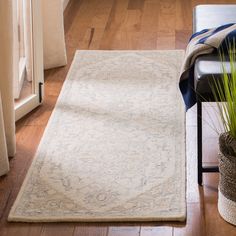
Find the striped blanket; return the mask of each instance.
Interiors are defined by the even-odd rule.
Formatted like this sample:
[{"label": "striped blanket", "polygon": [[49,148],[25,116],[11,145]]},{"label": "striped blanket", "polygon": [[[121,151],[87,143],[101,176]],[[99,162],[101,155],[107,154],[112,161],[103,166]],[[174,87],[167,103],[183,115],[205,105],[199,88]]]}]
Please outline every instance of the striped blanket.
[{"label": "striped blanket", "polygon": [[205,29],[192,35],[189,41],[186,51],[184,60],[182,66],[180,77],[180,81],[179,85],[186,106],[186,110],[192,107],[196,102],[196,95],[194,87],[194,64],[197,57],[201,55],[210,54],[216,52],[220,49],[226,51],[227,51],[227,47],[229,43],[236,39],[236,23],[231,24],[227,24],[213,29]]}]

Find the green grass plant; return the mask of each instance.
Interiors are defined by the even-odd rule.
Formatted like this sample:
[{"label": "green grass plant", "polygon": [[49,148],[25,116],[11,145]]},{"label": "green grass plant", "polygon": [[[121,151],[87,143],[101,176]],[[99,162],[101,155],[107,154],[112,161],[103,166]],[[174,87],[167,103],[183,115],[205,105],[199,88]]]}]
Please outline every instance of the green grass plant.
[{"label": "green grass plant", "polygon": [[[233,43],[229,44],[227,48],[228,52],[226,56],[221,50],[220,55],[222,66],[222,80],[213,79],[212,90],[216,103],[217,101],[217,106],[219,113],[221,122],[222,122],[224,132],[228,132],[232,137],[236,139],[236,64],[235,66],[236,60],[236,53],[235,40]],[[226,58],[227,56],[230,66],[230,71],[226,66]],[[227,70],[228,69],[228,73]]]}]

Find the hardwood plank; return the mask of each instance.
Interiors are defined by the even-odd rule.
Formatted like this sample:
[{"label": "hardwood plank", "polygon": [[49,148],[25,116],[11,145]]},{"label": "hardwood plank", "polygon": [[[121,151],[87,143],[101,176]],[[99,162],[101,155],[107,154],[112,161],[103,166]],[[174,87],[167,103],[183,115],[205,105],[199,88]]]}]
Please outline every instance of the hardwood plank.
[{"label": "hardwood plank", "polygon": [[103,38],[104,30],[103,28],[88,28],[83,39],[80,43],[80,49],[86,50],[87,49],[94,50],[98,50],[100,46],[100,43],[102,36]]},{"label": "hardwood plank", "polygon": [[201,204],[197,203],[191,203],[187,205],[187,221],[185,226],[181,225],[176,225],[174,228],[174,236],[204,236],[206,231],[205,226],[205,221]]},{"label": "hardwood plank", "polygon": [[203,187],[201,187],[202,192],[201,190],[202,203],[203,203],[205,207],[207,203],[215,203],[215,207],[217,207],[216,202],[217,204],[218,196],[218,192],[219,174],[217,173],[212,173],[210,174],[205,174],[203,178],[204,183]]},{"label": "hardwood plank", "polygon": [[209,174],[204,176],[204,183],[203,194],[202,198],[204,202],[204,212],[206,223],[206,235],[213,236],[230,235],[234,235],[236,234],[236,230],[235,226],[232,225],[223,220],[218,212],[217,208],[218,188],[218,184],[219,178],[218,174]]},{"label": "hardwood plank", "polygon": [[160,16],[160,1],[145,1],[142,13],[141,20],[141,31],[144,32],[150,32],[154,33],[158,31],[156,30],[161,30],[159,27],[159,21],[162,20]]},{"label": "hardwood plank", "polygon": [[73,236],[75,228],[75,225],[72,223],[62,223],[58,224],[54,223],[46,223],[48,224],[43,224],[41,235],[42,236]]},{"label": "hardwood plank", "polygon": [[[35,109],[27,115],[28,119],[26,120],[25,125],[32,126],[44,126],[47,124],[51,114],[56,102],[57,98],[56,96],[50,96],[50,99],[48,99],[43,103],[45,104],[41,105]],[[47,97],[49,98],[49,96]]]},{"label": "hardwood plank", "polygon": [[147,50],[160,49],[157,44],[157,32],[143,31],[141,31],[140,34],[138,44],[138,48],[143,48],[141,49]]},{"label": "hardwood plank", "polygon": [[127,10],[126,13],[123,24],[122,25],[120,28],[121,31],[125,31],[129,33],[135,32],[139,32],[141,28],[141,22],[142,12],[138,10]]},{"label": "hardwood plank", "polygon": [[128,1],[126,0],[114,0],[106,25],[104,32],[104,34],[101,40],[100,47],[100,49],[119,49],[120,47],[119,43],[122,44],[122,42],[125,42],[123,36],[122,38],[123,34],[121,32],[122,25],[125,20],[126,15],[127,13]]},{"label": "hardwood plank", "polygon": [[75,20],[75,18],[80,7],[82,3],[82,0],[72,1],[70,0],[69,3],[66,8],[64,12],[64,24],[65,34],[67,34],[67,33],[70,29],[72,24]]},{"label": "hardwood plank", "polygon": [[174,0],[159,0],[160,3],[158,11],[158,16],[159,14],[158,21],[158,30],[161,31],[171,30],[175,30],[176,24],[176,1]]},{"label": "hardwood plank", "polygon": [[177,2],[176,0],[175,23],[175,29],[178,31],[191,31],[192,33],[192,11],[188,10],[191,9],[192,9],[192,2],[188,0],[178,0]]},{"label": "hardwood plank", "polygon": [[[100,49],[105,50],[127,50],[129,45],[130,34],[127,31],[123,30],[124,31],[118,30],[120,31],[111,31],[110,33],[106,33],[106,31],[105,31],[103,36],[102,41],[100,44]],[[105,40],[104,38],[104,34],[106,38]]]},{"label": "hardwood plank", "polygon": [[173,30],[161,30],[163,31],[158,31],[157,34],[157,49],[175,49],[175,31]]},{"label": "hardwood plank", "polygon": [[8,186],[1,183],[0,186],[0,219],[2,218],[5,210],[6,205],[11,193],[11,189]]},{"label": "hardwood plank", "polygon": [[13,236],[17,235],[20,236],[24,236],[28,235],[29,228],[29,224],[23,224],[11,223],[13,224],[8,224],[8,226],[4,228],[5,229],[1,232],[0,230],[2,236]]},{"label": "hardwood plank", "polygon": [[42,224],[40,223],[31,223],[33,224],[29,224],[28,236],[40,236],[42,231]]},{"label": "hardwood plank", "polygon": [[143,8],[145,0],[129,0],[128,8],[126,9],[131,10],[143,10]]},{"label": "hardwood plank", "polygon": [[101,28],[105,29],[106,25],[110,15],[111,9],[112,11],[113,1],[105,0],[99,0],[96,5],[94,14],[92,18],[92,20],[88,26],[91,28]]},{"label": "hardwood plank", "polygon": [[91,226],[85,225],[81,224],[83,225],[76,226],[75,231],[73,236],[107,236],[108,231],[108,227],[104,226],[105,227],[101,226]]},{"label": "hardwood plank", "polygon": [[192,30],[176,30],[175,33],[175,48],[178,49],[184,49],[186,48],[191,35],[192,35]]},{"label": "hardwood plank", "polygon": [[68,64],[67,69],[70,64],[73,58],[74,53],[76,49],[80,49],[80,42],[83,41],[84,35],[85,35],[88,28],[91,28],[91,23],[94,16],[96,12],[96,7],[93,7],[99,4],[97,0],[92,0],[90,1],[82,1],[82,4],[77,7],[79,8],[76,8],[76,13],[74,13],[73,21],[70,25],[70,30],[66,31],[66,42],[67,48]]},{"label": "hardwood plank", "polygon": [[85,32],[84,38],[80,41],[80,49],[99,49],[101,39],[103,36],[106,25],[107,22],[112,8],[112,1],[102,0],[101,0],[96,8],[88,27]]},{"label": "hardwood plank", "polygon": [[172,236],[173,231],[172,227],[162,226],[158,226],[154,227],[142,227],[141,229],[140,236]]},{"label": "hardwood plank", "polygon": [[14,235],[21,236],[40,236],[42,228],[42,225],[40,224],[21,223],[20,223],[10,223],[3,227],[2,226],[2,231],[0,228],[0,235],[3,236],[16,236]]},{"label": "hardwood plank", "polygon": [[108,236],[139,236],[140,234],[141,228],[136,226],[118,226],[116,227],[109,227]]},{"label": "hardwood plank", "polygon": [[[5,206],[4,207],[4,212],[1,216],[0,225],[2,228],[7,227],[7,233],[9,230],[14,233],[18,226],[7,222],[7,217],[11,207],[12,206],[19,191],[28,169],[31,163],[38,144],[43,132],[42,127],[24,126],[22,120],[17,123],[19,124],[16,135],[17,141],[17,152],[15,157],[11,159],[10,163],[11,171],[5,176],[0,178],[0,185],[6,192],[9,191],[9,192],[6,198],[2,197],[3,192],[0,192],[1,205]],[[24,233],[28,230],[29,225],[25,227],[21,226],[20,230]]]},{"label": "hardwood plank", "polygon": [[122,27],[123,24],[127,13],[128,3],[128,1],[126,0],[114,0],[113,3],[110,13],[109,17],[106,24],[106,31],[107,31],[111,29],[117,30],[115,29]]}]

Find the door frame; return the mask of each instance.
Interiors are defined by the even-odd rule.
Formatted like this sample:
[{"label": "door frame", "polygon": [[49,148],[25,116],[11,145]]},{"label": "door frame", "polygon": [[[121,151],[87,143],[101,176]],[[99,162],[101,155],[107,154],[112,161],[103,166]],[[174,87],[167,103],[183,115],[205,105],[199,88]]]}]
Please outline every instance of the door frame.
[{"label": "door frame", "polygon": [[32,85],[34,93],[29,96],[21,101],[20,104],[15,105],[15,120],[18,120],[28,113],[41,104],[44,94],[44,80],[43,57],[43,33],[42,22],[41,5],[41,1],[37,0],[31,0],[32,18],[32,68]]}]

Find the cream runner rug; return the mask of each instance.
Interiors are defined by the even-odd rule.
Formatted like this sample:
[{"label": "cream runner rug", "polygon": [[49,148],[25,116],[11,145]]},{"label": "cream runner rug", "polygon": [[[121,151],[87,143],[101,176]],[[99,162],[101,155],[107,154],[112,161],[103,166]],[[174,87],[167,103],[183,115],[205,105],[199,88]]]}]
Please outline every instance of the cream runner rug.
[{"label": "cream runner rug", "polygon": [[18,196],[11,210],[9,217],[9,221],[37,222],[64,221],[149,221],[184,220],[186,215],[185,186],[185,111],[178,85],[179,73],[184,51],[172,51],[77,51],[72,65],[60,95],[55,109],[50,119],[32,164]]}]

